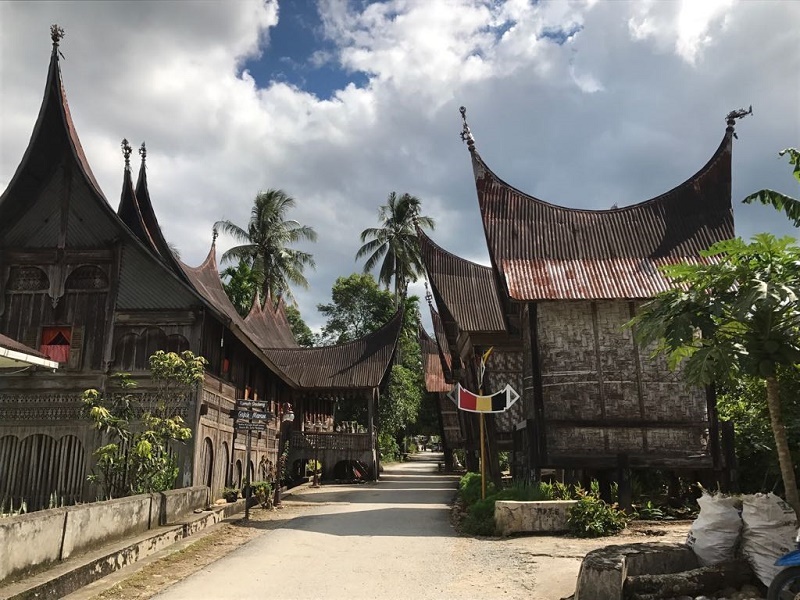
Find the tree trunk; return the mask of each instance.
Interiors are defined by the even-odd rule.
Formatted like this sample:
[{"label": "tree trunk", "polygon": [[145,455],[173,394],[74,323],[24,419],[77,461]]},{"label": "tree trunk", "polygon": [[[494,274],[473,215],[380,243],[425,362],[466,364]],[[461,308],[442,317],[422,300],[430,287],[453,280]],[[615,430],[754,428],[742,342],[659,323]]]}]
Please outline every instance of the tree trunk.
[{"label": "tree trunk", "polygon": [[776,444],[776,449],[785,490],[785,496],[788,503],[794,510],[798,521],[800,521],[800,500],[794,471],[794,467],[785,428],[781,415],[779,385],[775,375],[766,378],[767,390],[767,403],[773,432]]}]

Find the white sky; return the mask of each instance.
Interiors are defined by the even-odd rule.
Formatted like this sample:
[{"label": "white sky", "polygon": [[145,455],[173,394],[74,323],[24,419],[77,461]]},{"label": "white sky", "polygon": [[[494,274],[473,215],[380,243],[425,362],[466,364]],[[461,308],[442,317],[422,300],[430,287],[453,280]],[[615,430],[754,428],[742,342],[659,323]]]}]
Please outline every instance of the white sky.
[{"label": "white sky", "polygon": [[[375,4],[329,0],[319,2],[324,28],[317,33],[337,49],[327,59],[344,71],[367,74],[367,85],[351,85],[325,100],[285,83],[257,82],[240,68],[246,59],[270,53],[269,37],[280,16],[277,2],[233,2],[0,2],[0,189],[5,189],[24,153],[40,105],[50,51],[49,24],[64,26],[62,70],[73,118],[91,166],[112,206],[117,207],[122,179],[121,138],[147,143],[150,192],[166,238],[181,250],[183,261],[199,265],[208,250],[213,222],[224,217],[244,226],[256,191],[282,187],[299,201],[293,217],[317,229],[319,242],[305,248],[315,254],[318,270],[308,273],[311,289],[295,291],[304,318],[314,329],[323,324],[315,305],[328,300],[334,279],[362,269],[354,260],[361,230],[377,225],[377,210],[391,190],[416,194],[437,224],[434,241],[460,256],[485,263],[487,258],[468,153],[460,138],[459,105],[465,105],[479,153],[499,176],[516,187],[553,203],[585,209],[635,203],[667,191],[696,172],[715,151],[724,133],[726,112],[753,104],[754,114],[738,123],[733,159],[733,199],[738,233],[747,237],[761,230],[796,235],[786,219],[764,207],[741,207],[739,199],[764,186],[800,196],[786,160],[776,157],[779,149],[800,145],[800,1],[570,2],[399,0]],[[553,41],[555,31],[574,32],[563,45]],[[232,243],[221,237],[222,251]]]}]

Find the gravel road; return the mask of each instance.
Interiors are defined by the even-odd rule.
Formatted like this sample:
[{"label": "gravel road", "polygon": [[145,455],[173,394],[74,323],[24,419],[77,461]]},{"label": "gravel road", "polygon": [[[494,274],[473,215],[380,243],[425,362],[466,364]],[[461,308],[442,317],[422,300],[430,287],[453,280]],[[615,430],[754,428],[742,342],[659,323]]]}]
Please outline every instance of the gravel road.
[{"label": "gravel road", "polygon": [[[557,600],[573,593],[581,558],[591,549],[607,544],[645,541],[637,534],[611,540],[581,540],[558,537],[534,537],[503,539],[478,539],[458,536],[450,524],[450,506],[458,478],[437,473],[436,462],[420,460],[388,466],[379,483],[348,486],[328,485],[293,495],[293,501],[314,504],[300,516],[282,523],[154,597],[167,600],[214,598],[223,599],[371,599],[447,600],[452,599]],[[677,527],[658,538],[669,542],[685,537],[686,528]]]}]

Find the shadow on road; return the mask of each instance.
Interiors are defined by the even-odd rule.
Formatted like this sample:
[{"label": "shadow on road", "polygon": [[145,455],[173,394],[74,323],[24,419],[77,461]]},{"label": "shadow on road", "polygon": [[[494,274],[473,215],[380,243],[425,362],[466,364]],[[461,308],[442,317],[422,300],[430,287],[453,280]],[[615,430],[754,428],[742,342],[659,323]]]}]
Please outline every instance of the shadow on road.
[{"label": "shadow on road", "polygon": [[339,536],[371,536],[430,537],[455,536],[455,532],[449,526],[449,508],[445,506],[408,508],[402,507],[384,508],[299,517],[283,526],[283,528]]}]

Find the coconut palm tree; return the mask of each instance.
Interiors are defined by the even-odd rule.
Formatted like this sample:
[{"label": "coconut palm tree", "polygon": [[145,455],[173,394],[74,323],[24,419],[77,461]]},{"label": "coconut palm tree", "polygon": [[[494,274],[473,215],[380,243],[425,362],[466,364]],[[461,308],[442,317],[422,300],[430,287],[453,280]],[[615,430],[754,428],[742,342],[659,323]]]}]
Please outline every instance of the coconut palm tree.
[{"label": "coconut palm tree", "polygon": [[288,247],[293,243],[304,240],[316,241],[317,235],[312,227],[301,225],[297,220],[286,220],[287,211],[295,206],[296,201],[282,190],[271,189],[257,193],[246,230],[226,219],[215,223],[222,232],[232,236],[240,244],[229,249],[222,256],[222,262],[245,261],[253,270],[263,299],[284,296],[295,303],[290,284],[308,288],[308,283],[302,271],[307,267],[316,268],[312,254]]},{"label": "coconut palm tree", "polygon": [[378,281],[388,289],[393,280],[396,306],[406,293],[408,283],[415,280],[424,273],[415,228],[415,221],[421,228],[434,229],[434,219],[420,214],[421,201],[414,196],[404,193],[398,196],[395,192],[391,192],[387,199],[387,203],[379,208],[380,227],[364,229],[360,236],[362,244],[356,255],[357,260],[366,257],[364,272],[370,272],[380,263]]}]

